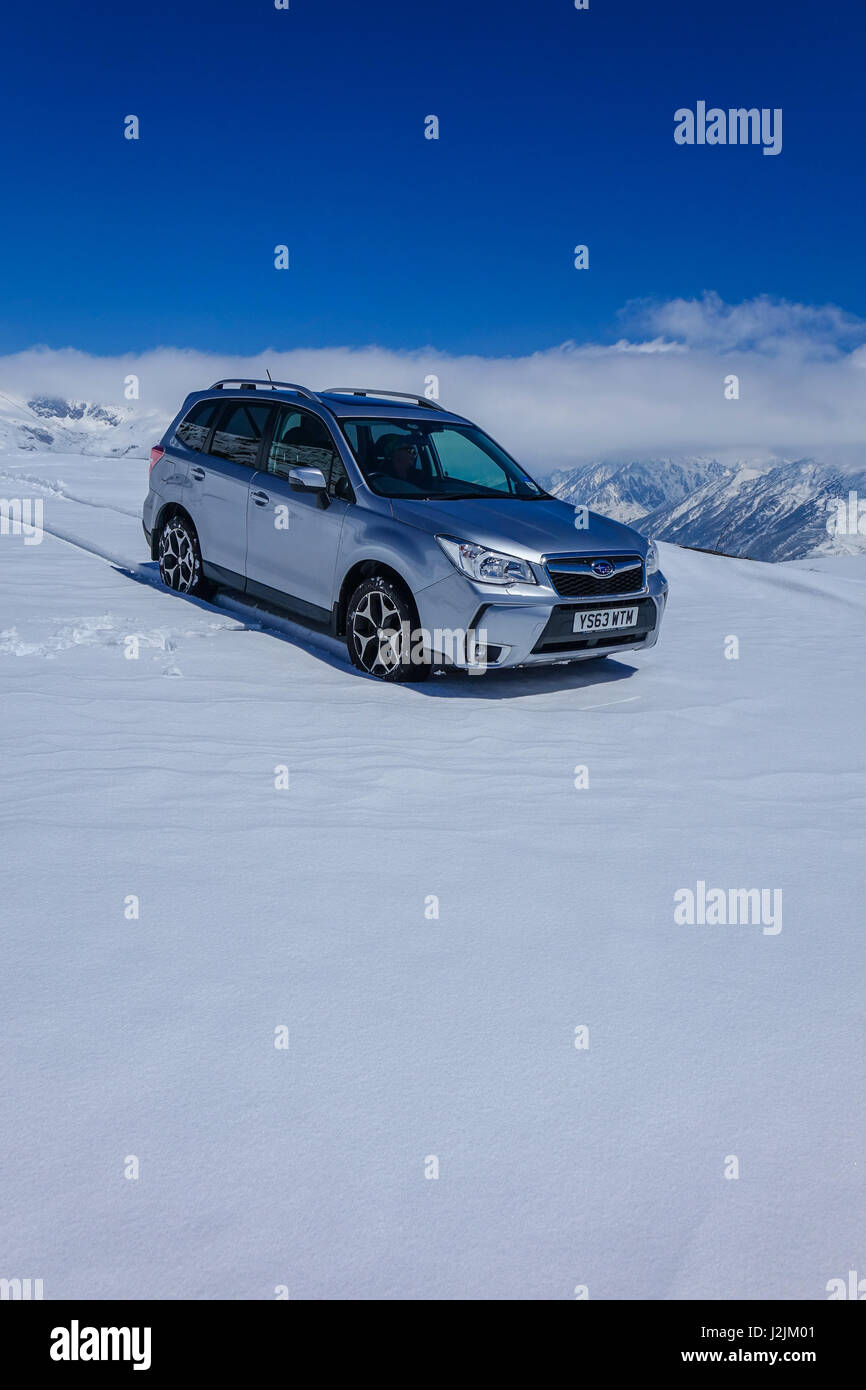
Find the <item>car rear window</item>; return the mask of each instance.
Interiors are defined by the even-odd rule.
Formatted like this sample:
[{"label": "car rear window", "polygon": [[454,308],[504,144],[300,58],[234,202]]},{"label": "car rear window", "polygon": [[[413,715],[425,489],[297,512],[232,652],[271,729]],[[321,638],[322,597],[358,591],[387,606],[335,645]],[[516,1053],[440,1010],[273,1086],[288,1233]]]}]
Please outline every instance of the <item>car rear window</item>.
[{"label": "car rear window", "polygon": [[186,448],[196,452],[202,451],[219,410],[224,403],[217,400],[202,400],[195,404],[175,431],[176,436]]}]

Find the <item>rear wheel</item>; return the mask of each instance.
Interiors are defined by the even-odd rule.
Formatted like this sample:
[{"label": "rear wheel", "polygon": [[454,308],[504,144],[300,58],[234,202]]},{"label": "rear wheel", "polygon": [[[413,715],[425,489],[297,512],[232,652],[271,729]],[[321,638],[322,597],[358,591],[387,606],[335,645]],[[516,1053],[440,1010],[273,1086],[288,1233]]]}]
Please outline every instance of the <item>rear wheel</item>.
[{"label": "rear wheel", "polygon": [[377,575],[364,580],[354,592],[349,602],[347,618],[347,645],[352,662],[359,670],[391,683],[424,681],[431,673],[429,653],[422,650],[414,606],[407,592],[399,585],[382,575]]},{"label": "rear wheel", "polygon": [[160,576],[165,585],[177,592],[206,599],[212,592],[212,585],[204,577],[200,547],[196,531],[191,522],[182,513],[173,513],[166,520],[161,529],[157,548]]}]

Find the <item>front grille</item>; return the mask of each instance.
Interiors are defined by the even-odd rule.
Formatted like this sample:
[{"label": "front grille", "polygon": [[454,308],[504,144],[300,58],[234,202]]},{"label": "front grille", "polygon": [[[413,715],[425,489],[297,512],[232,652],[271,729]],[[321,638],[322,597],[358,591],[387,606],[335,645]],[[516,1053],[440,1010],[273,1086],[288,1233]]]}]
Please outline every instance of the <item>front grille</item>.
[{"label": "front grille", "polygon": [[553,610],[546,626],[533,648],[533,654],[566,653],[618,646],[638,645],[646,641],[655,628],[657,613],[656,606],[651,598],[642,598],[633,605],[621,604],[609,605],[618,608],[636,606],[638,610],[638,621],[636,627],[625,632],[601,633],[593,637],[580,637],[574,633],[574,615],[587,605],[557,605]]},{"label": "front grille", "polygon": [[[643,563],[638,555],[616,556],[556,557],[547,561],[547,567],[553,587],[561,597],[601,597],[639,592],[643,587]],[[590,568],[596,559],[608,560],[615,565],[615,572],[607,576],[596,576]]]}]

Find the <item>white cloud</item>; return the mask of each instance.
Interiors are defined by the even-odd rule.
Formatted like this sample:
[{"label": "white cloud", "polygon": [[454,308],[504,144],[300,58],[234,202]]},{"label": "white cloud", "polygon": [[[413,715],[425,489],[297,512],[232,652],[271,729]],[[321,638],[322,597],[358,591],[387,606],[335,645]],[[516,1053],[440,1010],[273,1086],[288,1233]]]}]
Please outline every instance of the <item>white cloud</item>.
[{"label": "white cloud", "polygon": [[[421,393],[428,374],[439,376],[441,402],[477,421],[538,473],[598,457],[649,457],[678,453],[814,455],[824,460],[866,462],[866,324],[836,308],[791,304],[762,297],[735,306],[708,294],[700,300],[630,305],[622,314],[629,334],[612,345],[568,343],[521,357],[458,356],[431,349],[396,351],[376,347],[275,351],[235,358],[170,347],[111,358],[37,348],[0,359],[0,391],[26,397],[39,393],[123,405],[123,381],[130,372],[141,378],[141,411],[170,419],[185,395],[221,377],[242,375],[298,381],[317,389],[333,384],[384,387]],[[739,377],[740,400],[725,400],[723,379],[733,373]]]},{"label": "white cloud", "polygon": [[866,341],[866,322],[832,305],[814,306],[773,299],[765,295],[737,304],[727,304],[715,293],[707,292],[700,299],[660,301],[645,300],[631,303],[620,314],[621,320],[633,331],[651,332],[693,349],[705,349],[720,352],[743,351],[772,356],[800,355],[808,359],[833,360]]}]

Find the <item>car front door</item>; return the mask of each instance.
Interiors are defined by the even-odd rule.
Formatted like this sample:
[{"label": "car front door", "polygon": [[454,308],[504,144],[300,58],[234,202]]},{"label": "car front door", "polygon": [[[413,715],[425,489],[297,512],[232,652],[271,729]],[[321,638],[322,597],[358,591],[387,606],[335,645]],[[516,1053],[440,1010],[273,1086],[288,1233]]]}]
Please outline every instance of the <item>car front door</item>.
[{"label": "car front door", "polygon": [[243,588],[246,571],[248,494],[274,407],[248,399],[230,399],[224,403],[206,453],[200,453],[189,467],[189,508],[197,528],[205,570],[209,577],[238,588]]},{"label": "car front door", "polygon": [[[290,599],[302,615],[323,620],[329,617],[333,601],[334,577],[343,519],[354,498],[345,467],[326,423],[318,416],[293,406],[280,408],[267,456],[251,481],[248,506],[248,539],[247,558],[248,592],[267,597],[269,591]],[[328,485],[326,494],[293,490],[287,476],[293,467],[320,468]]]}]

